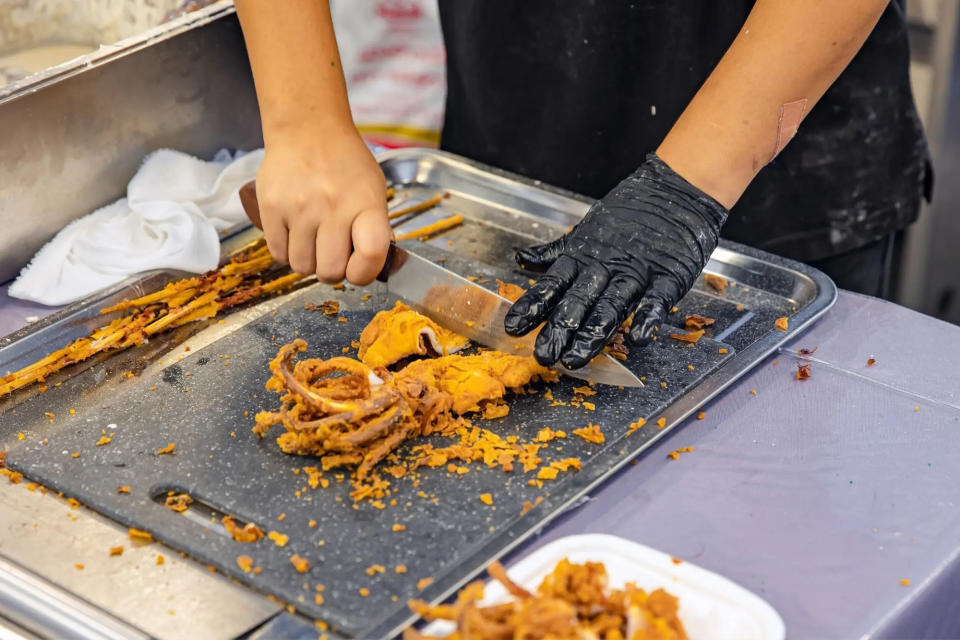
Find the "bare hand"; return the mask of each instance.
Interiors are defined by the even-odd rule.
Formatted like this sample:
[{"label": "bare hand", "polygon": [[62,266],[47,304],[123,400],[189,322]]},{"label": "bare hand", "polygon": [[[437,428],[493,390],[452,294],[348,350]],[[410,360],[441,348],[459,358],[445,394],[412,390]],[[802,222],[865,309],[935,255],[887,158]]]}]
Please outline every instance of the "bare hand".
[{"label": "bare hand", "polygon": [[320,281],[336,284],[345,278],[355,285],[365,285],[375,280],[385,261],[392,234],[386,210],[385,179],[378,164],[357,134],[351,131],[336,137],[271,140],[257,176],[257,196],[263,228],[269,250],[277,262],[288,263],[295,272],[307,274],[315,272]]}]

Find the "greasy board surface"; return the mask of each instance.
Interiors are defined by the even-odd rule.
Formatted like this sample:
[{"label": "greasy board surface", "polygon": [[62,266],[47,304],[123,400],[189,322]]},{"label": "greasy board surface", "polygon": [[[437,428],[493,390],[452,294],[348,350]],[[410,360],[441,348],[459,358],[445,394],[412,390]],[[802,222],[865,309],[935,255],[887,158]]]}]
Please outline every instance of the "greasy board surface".
[{"label": "greasy board surface", "polygon": [[[309,488],[303,466],[318,466],[317,459],[284,455],[275,444],[278,428],[260,440],[250,431],[256,411],[277,407],[278,397],[263,388],[269,376],[267,364],[280,346],[300,336],[308,341],[307,357],[338,357],[379,309],[393,306],[382,290],[365,302],[358,292],[317,287],[306,299],[317,304],[331,297],[340,300],[342,321],[305,308],[303,297],[169,366],[156,376],[131,380],[109,399],[84,408],[42,442],[32,437],[9,452],[7,463],[27,476],[125,524],[150,531],[159,540],[326,621],[347,635],[363,637],[405,608],[408,597],[433,597],[484,565],[476,551],[491,545],[508,548],[520,522],[532,529],[564,506],[604,471],[591,463],[629,457],[659,433],[655,419],[663,409],[734,353],[720,354],[723,344],[705,338],[693,346],[667,338],[631,353],[628,366],[648,381],[644,390],[595,387],[594,410],[553,405],[540,393],[508,397],[510,415],[497,421],[473,420],[505,437],[513,434],[530,443],[543,426],[568,431],[597,422],[607,437],[604,445],[591,444],[572,436],[551,442],[539,455],[546,461],[576,456],[583,460],[583,472],[568,471],[540,488],[528,485],[529,475],[471,464],[466,475],[449,474],[445,468],[423,469],[418,487],[407,478],[393,479],[385,508],[351,501],[349,482],[328,471],[329,488]],[[290,537],[284,548],[267,539],[247,545],[233,541],[218,521],[196,506],[179,515],[160,504],[168,489],[186,492],[205,505]],[[703,294],[683,302],[701,314],[720,305],[735,315],[732,304]],[[582,381],[563,379],[551,387],[555,400],[569,400]],[[300,575],[289,560],[294,553],[310,560],[309,572]],[[249,555],[260,573],[244,573],[236,562],[238,556]],[[648,425],[626,437],[630,424],[643,416]],[[417,583],[430,576],[436,584],[418,592]],[[315,604],[316,585],[323,585],[323,605]],[[172,441],[176,445],[173,455],[156,454]],[[368,575],[364,569],[381,564],[386,572]],[[523,504],[546,498],[524,515]],[[478,497],[490,492],[494,503],[488,507]],[[112,438],[108,445],[94,446],[104,433]],[[131,487],[129,495],[116,492],[122,484]],[[393,524],[403,524],[406,530],[393,532]],[[683,308],[673,318],[681,324]],[[450,440],[431,438],[439,446]]]}]

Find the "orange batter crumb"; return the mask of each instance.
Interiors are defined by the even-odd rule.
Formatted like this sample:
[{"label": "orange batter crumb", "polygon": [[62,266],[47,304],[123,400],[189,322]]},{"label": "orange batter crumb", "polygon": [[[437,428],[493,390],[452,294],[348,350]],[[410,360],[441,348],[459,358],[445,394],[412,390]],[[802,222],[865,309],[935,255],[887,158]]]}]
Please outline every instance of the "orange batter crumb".
[{"label": "orange batter crumb", "polygon": [[690,343],[697,343],[704,334],[705,332],[702,328],[685,334],[670,333],[669,337],[675,340]]},{"label": "orange batter crumb", "polygon": [[402,524],[398,523],[394,523],[392,526],[392,531],[395,532],[401,532],[406,530],[406,526]]},{"label": "orange batter crumb", "polygon": [[151,533],[146,531],[134,528],[128,528],[128,535],[131,540],[142,542],[152,542],[154,539]]},{"label": "orange batter crumb", "polygon": [[417,582],[416,586],[418,590],[423,590],[433,583],[434,579],[431,577],[426,577],[421,579]]},{"label": "orange batter crumb", "polygon": [[704,280],[706,284],[718,292],[722,292],[729,284],[727,279],[721,276],[708,273],[704,273]]},{"label": "orange batter crumb", "polygon": [[125,547],[121,546],[117,546],[109,548],[109,556],[117,556],[122,555]]},{"label": "orange batter crumb", "polygon": [[488,505],[488,506],[493,504],[493,499],[491,494],[489,493],[484,493],[480,495],[480,499],[484,504]]},{"label": "orange batter crumb", "polygon": [[270,531],[267,536],[276,546],[280,547],[284,547],[287,543],[289,539],[287,535],[279,533],[275,531]]},{"label": "orange batter crumb", "polygon": [[307,573],[310,567],[310,563],[308,559],[295,554],[290,557],[290,561],[298,573]]},{"label": "orange batter crumb", "polygon": [[241,555],[236,558],[236,562],[239,568],[246,573],[248,573],[252,570],[253,561],[251,557],[246,555]]},{"label": "orange batter crumb", "polygon": [[776,319],[774,324],[776,329],[780,331],[784,331],[784,332],[788,330],[788,317],[780,317]]},{"label": "orange batter crumb", "polygon": [[159,455],[173,454],[175,447],[175,443],[169,443],[168,445],[156,451],[156,454]]},{"label": "orange batter crumb", "polygon": [[250,543],[257,542],[265,536],[263,532],[254,522],[249,522],[241,528],[232,516],[224,516],[221,521],[227,531],[235,541],[243,543]]},{"label": "orange batter crumb", "polygon": [[574,430],[573,433],[584,440],[591,443],[597,444],[601,444],[605,442],[605,437],[599,425],[591,423],[586,427]]},{"label": "orange batter crumb", "polygon": [[117,493],[120,494],[128,494],[132,491],[130,487],[126,485],[121,486],[117,488]]}]

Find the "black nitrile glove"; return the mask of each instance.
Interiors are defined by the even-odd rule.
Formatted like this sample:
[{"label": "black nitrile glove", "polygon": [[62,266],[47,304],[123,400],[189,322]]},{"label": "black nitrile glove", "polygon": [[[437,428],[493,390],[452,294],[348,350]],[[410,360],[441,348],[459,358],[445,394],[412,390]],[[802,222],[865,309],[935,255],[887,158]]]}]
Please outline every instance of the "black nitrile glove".
[{"label": "black nitrile glove", "polygon": [[547,272],[512,307],[505,318],[506,333],[515,336],[525,335],[547,319],[535,342],[535,358],[546,367],[559,361],[568,368],[580,368],[604,349],[631,312],[635,312],[629,336],[633,344],[645,344],[670,310],[692,286],[717,245],[720,229],[729,214],[726,208],[681,177],[654,154],[649,154],[644,164],[589,209],[584,219],[566,234],[553,242],[518,251],[517,260],[523,268]]}]

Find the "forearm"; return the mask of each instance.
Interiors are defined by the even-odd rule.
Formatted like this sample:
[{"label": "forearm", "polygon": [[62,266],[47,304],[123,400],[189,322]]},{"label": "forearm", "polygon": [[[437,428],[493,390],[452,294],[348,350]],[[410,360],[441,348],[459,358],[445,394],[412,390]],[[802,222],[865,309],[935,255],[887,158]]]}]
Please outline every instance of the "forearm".
[{"label": "forearm", "polygon": [[788,141],[797,117],[806,115],[859,50],[887,5],[887,0],[757,0],[744,26],[716,67],[658,148],[657,153],[675,171],[727,207],[732,207],[760,169],[772,160],[779,148]]},{"label": "forearm", "polygon": [[280,3],[261,0],[236,0],[235,4],[243,30],[255,82],[266,146],[270,146],[271,140],[291,136],[299,138],[312,129],[321,132],[353,130],[346,89],[327,0],[284,0]]}]

